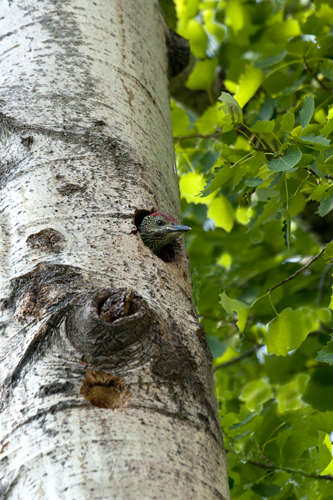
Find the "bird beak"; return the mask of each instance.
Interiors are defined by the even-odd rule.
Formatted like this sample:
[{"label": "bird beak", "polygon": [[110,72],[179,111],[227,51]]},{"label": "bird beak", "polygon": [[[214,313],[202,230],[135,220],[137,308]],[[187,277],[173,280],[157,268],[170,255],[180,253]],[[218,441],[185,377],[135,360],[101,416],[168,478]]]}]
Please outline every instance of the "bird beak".
[{"label": "bird beak", "polygon": [[185,232],[191,230],[191,228],[187,226],[179,225],[176,225],[172,226],[168,226],[164,229],[167,229],[168,232],[180,232],[178,233]]}]

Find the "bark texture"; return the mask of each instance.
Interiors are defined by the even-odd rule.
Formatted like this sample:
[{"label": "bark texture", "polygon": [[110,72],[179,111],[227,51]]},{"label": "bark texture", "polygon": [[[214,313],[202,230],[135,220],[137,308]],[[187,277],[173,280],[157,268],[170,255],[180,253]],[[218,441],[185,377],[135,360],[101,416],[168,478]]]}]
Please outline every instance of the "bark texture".
[{"label": "bark texture", "polygon": [[175,167],[167,87],[168,65],[167,42],[169,35],[157,4],[152,0],[43,0],[0,1],[0,191],[0,291],[1,295],[0,352],[1,401],[0,498],[8,500],[139,499],[228,499],[224,450],[214,397],[210,354],[193,305],[190,274],[184,241],[178,239],[167,258],[155,256],[142,242],[136,227],[144,215],[159,210],[168,211],[180,221],[179,194]]}]

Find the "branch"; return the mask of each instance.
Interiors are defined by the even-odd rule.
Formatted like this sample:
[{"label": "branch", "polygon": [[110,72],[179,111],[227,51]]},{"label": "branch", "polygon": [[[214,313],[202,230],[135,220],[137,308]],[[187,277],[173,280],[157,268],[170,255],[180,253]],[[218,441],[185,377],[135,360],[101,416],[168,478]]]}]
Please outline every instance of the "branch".
[{"label": "branch", "polygon": [[251,355],[255,352],[261,347],[264,345],[262,344],[256,344],[254,347],[246,351],[238,356],[220,364],[215,366],[214,368],[214,372],[220,369],[238,362],[239,361]]},{"label": "branch", "polygon": [[267,290],[267,291],[271,293],[272,291],[280,286],[285,283],[292,280],[293,279],[300,273],[302,272],[312,265],[312,263],[318,259],[324,252],[326,248],[326,245],[325,245],[318,254],[311,259],[307,264],[298,270],[292,275],[282,281],[273,287]]},{"label": "branch", "polygon": [[305,68],[313,77],[318,83],[322,89],[328,90],[332,92],[333,92],[333,89],[329,87],[320,80],[314,70],[312,70],[309,66],[305,56],[303,56],[303,63]]},{"label": "branch", "polygon": [[333,481],[333,476],[329,475],[310,474],[305,472],[283,467],[279,467],[274,464],[270,462],[267,464],[250,460],[247,460],[246,463],[248,463],[260,468],[267,470],[274,470],[286,472],[292,474],[296,474],[300,475],[304,477],[312,478],[322,480],[322,479],[326,480]]}]

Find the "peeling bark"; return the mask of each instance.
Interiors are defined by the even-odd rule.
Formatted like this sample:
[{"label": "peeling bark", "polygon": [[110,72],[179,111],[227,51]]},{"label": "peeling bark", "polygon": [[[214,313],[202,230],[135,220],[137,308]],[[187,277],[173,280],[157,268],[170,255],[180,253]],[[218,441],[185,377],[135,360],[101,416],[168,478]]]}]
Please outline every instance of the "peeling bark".
[{"label": "peeling bark", "polygon": [[187,254],[183,240],[179,238],[164,255],[156,256],[144,245],[137,230],[139,218],[158,210],[168,211],[180,221],[179,192],[175,168],[167,87],[168,69],[167,30],[157,4],[152,0],[97,0],[93,2],[73,0],[21,0],[17,2],[0,1],[0,44],[2,84],[0,88],[0,309],[0,372],[1,388],[0,497],[7,500],[44,498],[67,500],[91,498],[119,499],[158,498],[228,499],[224,449],[213,391],[211,356],[195,312]]}]

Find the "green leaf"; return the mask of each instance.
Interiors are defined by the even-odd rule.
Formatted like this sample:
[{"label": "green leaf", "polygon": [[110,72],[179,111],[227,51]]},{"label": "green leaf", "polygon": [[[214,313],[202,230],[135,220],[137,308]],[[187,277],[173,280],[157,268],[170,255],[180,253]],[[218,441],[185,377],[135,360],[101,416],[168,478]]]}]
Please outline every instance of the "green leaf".
[{"label": "green leaf", "polygon": [[186,88],[193,90],[209,90],[214,80],[216,67],[218,62],[217,58],[212,59],[207,59],[203,61],[198,61],[195,66],[188,79],[186,83]]},{"label": "green leaf", "polygon": [[302,400],[302,396],[305,388],[310,378],[310,376],[306,374],[299,374],[290,382],[279,386],[276,395],[279,411],[283,413],[296,410],[305,406]]},{"label": "green leaf", "polygon": [[228,233],[232,230],[234,223],[234,213],[233,208],[230,202],[224,196],[220,195],[213,199],[209,206],[207,216],[213,220],[216,226],[224,229]]},{"label": "green leaf", "polygon": [[285,114],[282,120],[280,125],[282,130],[283,130],[289,133],[293,130],[295,123],[295,117],[294,113],[290,112],[289,112]]},{"label": "green leaf", "polygon": [[298,138],[298,140],[304,141],[304,142],[316,144],[320,144],[324,146],[328,146],[330,144],[330,140],[326,139],[324,136],[324,135],[315,136],[314,134],[310,134],[310,135],[303,136]]},{"label": "green leaf", "polygon": [[[254,218],[249,225],[249,229],[251,229],[255,226],[259,226],[266,223],[268,221],[274,216],[277,214],[280,207],[280,202],[277,198],[272,198],[264,204],[264,210],[259,215],[256,222]],[[260,192],[260,187],[256,192],[256,193]]]},{"label": "green leaf", "polygon": [[285,89],[282,93],[282,95],[288,95],[292,94],[297,91],[304,81],[307,75],[305,74],[303,74],[300,78],[289,87]]},{"label": "green leaf", "polygon": [[324,76],[330,80],[333,80],[333,63],[330,61],[326,61],[320,64],[320,71]]},{"label": "green leaf", "polygon": [[271,160],[267,165],[270,170],[278,172],[279,171],[288,171],[292,169],[300,160],[302,156],[302,154],[298,147],[294,146],[289,146],[286,150],[283,156],[277,159]]},{"label": "green leaf", "polygon": [[262,58],[254,62],[254,66],[257,68],[266,68],[271,66],[279,62],[287,55],[287,51],[283,51],[283,52],[277,55]]},{"label": "green leaf", "polygon": [[[316,213],[317,213],[322,217],[323,217],[329,213],[333,208],[333,194],[331,194],[325,199],[321,200],[320,206],[319,207]],[[331,189],[327,192],[332,191],[332,189]]]},{"label": "green leaf", "polygon": [[324,152],[324,162],[326,163],[333,155],[333,147],[330,148],[325,151]]},{"label": "green leaf", "polygon": [[171,117],[172,123],[173,135],[176,136],[186,135],[189,124],[189,119],[185,110],[176,105],[177,104],[172,101],[171,102]]},{"label": "green leaf", "polygon": [[264,183],[264,180],[260,178],[249,178],[245,181],[245,185],[248,187],[255,187],[260,185]]},{"label": "green leaf", "polygon": [[268,121],[264,121],[258,120],[251,128],[250,130],[255,133],[270,133],[274,131],[275,126],[275,122],[274,120]]},{"label": "green leaf", "polygon": [[268,498],[276,495],[280,493],[282,489],[282,487],[276,484],[262,482],[258,482],[252,486],[251,490],[262,498]]},{"label": "green leaf", "polygon": [[201,200],[203,199],[197,195],[204,189],[205,181],[203,175],[195,172],[188,172],[187,174],[183,175],[180,179],[179,183],[180,187],[181,195],[188,203],[192,202],[196,204],[201,203],[206,203],[210,200]]},{"label": "green leaf", "polygon": [[207,335],[206,337],[207,343],[214,359],[223,355],[227,348],[227,345],[216,337],[212,335]]},{"label": "green leaf", "polygon": [[243,122],[243,115],[242,110],[239,104],[235,98],[229,94],[223,91],[218,99],[219,100],[224,104],[217,109],[222,109],[223,111],[226,115],[230,115],[232,119],[232,123],[235,125]]},{"label": "green leaf", "polygon": [[300,111],[301,123],[301,125],[304,131],[305,128],[309,123],[312,117],[314,110],[314,100],[312,95],[308,95],[305,99],[303,103],[303,105]]},{"label": "green leaf", "polygon": [[215,105],[208,107],[202,115],[196,121],[196,126],[198,130],[198,133],[203,134],[208,134],[216,132],[217,127],[223,126],[225,122],[225,115],[219,111],[219,107],[216,102]]},{"label": "green leaf", "polygon": [[234,96],[237,101],[242,108],[255,94],[262,83],[264,79],[264,75],[260,69],[250,65],[246,67],[246,68],[240,79],[238,88]]},{"label": "green leaf", "polygon": [[287,210],[283,208],[281,209],[280,210],[281,214],[284,220],[283,221],[283,231],[286,244],[286,245],[289,250],[290,243],[291,223],[291,219],[289,214]]},{"label": "green leaf", "polygon": [[329,435],[325,432],[319,431],[318,453],[318,457],[317,468],[318,472],[321,472],[329,465],[332,460],[332,446]]},{"label": "green leaf", "polygon": [[323,254],[323,258],[326,260],[328,260],[333,259],[333,242],[330,242],[326,244],[326,246],[325,250]]},{"label": "green leaf", "polygon": [[307,308],[301,308],[294,310],[289,307],[285,309],[267,325],[267,337],[266,337],[268,353],[273,353],[279,356],[281,355],[286,356],[290,351],[299,347],[311,331],[312,325],[309,321],[307,312]]},{"label": "green leaf", "polygon": [[322,200],[324,198],[325,194],[328,190],[328,188],[327,184],[321,184],[311,193],[310,198],[311,200],[318,201]]},{"label": "green leaf", "polygon": [[316,358],[317,361],[322,362],[329,363],[327,364],[333,365],[333,340],[330,340],[327,344],[322,350],[318,352],[318,354]]},{"label": "green leaf", "polygon": [[213,172],[211,180],[210,178],[201,193],[200,197],[205,197],[220,188],[234,175],[235,171],[231,165],[225,165],[219,168]]},{"label": "green leaf", "polygon": [[326,138],[333,130],[333,118],[332,118],[328,120],[328,122],[319,130]]},{"label": "green leaf", "polygon": [[316,160],[314,160],[309,166],[309,167],[311,170],[313,172],[320,178],[326,182],[326,180],[324,176],[320,170],[317,164]]},{"label": "green leaf", "polygon": [[179,34],[190,41],[190,48],[193,55],[199,59],[202,59],[206,57],[206,51],[207,47],[208,39],[207,35],[203,27],[199,21],[195,19],[190,19],[186,24],[178,30]]},{"label": "green leaf", "polygon": [[233,129],[226,132],[221,133],[221,142],[229,146],[230,145],[236,142],[237,138],[237,134],[235,130]]},{"label": "green leaf", "polygon": [[263,404],[267,401],[272,398],[273,394],[271,386],[267,380],[261,378],[256,380],[252,381],[245,385],[240,395],[240,399],[245,402],[250,411],[256,411],[260,410]]},{"label": "green leaf", "polygon": [[250,307],[246,304],[236,299],[232,299],[227,296],[225,292],[219,295],[220,299],[220,304],[225,310],[229,315],[236,313],[238,317],[237,325],[241,333],[244,330],[249,312]]}]

